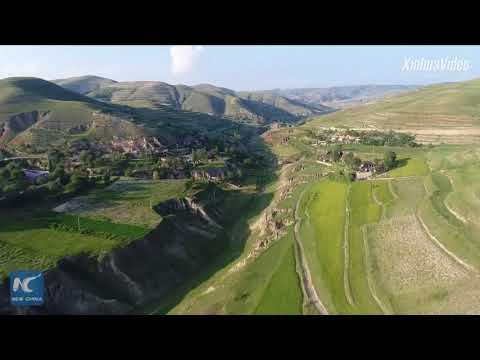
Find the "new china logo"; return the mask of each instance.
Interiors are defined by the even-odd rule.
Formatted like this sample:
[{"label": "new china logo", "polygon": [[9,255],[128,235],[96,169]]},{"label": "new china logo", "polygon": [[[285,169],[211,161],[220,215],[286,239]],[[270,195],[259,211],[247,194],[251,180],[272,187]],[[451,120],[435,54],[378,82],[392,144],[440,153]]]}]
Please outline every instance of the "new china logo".
[{"label": "new china logo", "polygon": [[12,305],[23,306],[37,306],[43,304],[43,295],[44,287],[43,274],[38,271],[18,271],[10,273],[10,292]]}]

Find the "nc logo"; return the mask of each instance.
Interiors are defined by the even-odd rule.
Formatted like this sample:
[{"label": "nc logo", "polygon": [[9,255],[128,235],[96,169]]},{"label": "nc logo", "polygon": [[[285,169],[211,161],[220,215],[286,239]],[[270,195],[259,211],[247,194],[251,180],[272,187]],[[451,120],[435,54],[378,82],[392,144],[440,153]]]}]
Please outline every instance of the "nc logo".
[{"label": "nc logo", "polygon": [[13,291],[16,292],[21,288],[21,291],[28,293],[34,292],[33,291],[33,290],[29,288],[29,286],[30,282],[41,277],[41,273],[37,275],[32,277],[27,277],[22,280],[19,276],[18,278],[18,276],[14,278],[13,287]]},{"label": "nc logo", "polygon": [[43,294],[44,286],[42,273],[38,271],[18,271],[10,273],[10,286],[11,304],[19,306],[34,306],[43,304]]}]

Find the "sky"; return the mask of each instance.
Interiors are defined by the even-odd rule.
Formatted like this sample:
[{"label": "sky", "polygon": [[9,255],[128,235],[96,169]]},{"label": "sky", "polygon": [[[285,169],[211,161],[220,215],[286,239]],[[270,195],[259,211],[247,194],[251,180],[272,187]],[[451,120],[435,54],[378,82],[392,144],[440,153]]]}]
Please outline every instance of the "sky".
[{"label": "sky", "polygon": [[[480,46],[305,46],[215,46],[211,45],[173,46],[39,46],[0,46],[0,78],[15,76],[33,76],[48,80],[85,75],[96,75],[119,81],[151,80],[190,85],[208,83],[236,90],[264,90],[278,88],[295,88],[377,84],[423,85],[440,82],[461,81],[480,77]],[[462,64],[461,69],[452,70],[412,69],[413,62],[423,59],[427,61],[453,61]]]}]

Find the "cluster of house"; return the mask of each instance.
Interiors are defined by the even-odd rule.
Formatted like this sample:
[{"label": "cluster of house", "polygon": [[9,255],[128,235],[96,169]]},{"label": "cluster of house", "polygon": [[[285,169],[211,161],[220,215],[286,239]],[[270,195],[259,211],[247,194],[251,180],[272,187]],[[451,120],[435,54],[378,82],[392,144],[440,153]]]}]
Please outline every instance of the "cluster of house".
[{"label": "cluster of house", "polygon": [[347,134],[334,134],[326,140],[315,140],[312,145],[314,146],[332,144],[332,143],[337,144],[359,144],[360,142],[360,138]]},{"label": "cluster of house", "polygon": [[112,149],[126,153],[130,153],[134,155],[139,155],[146,151],[151,151],[156,153],[163,152],[167,151],[166,147],[162,144],[160,142],[157,138],[153,137],[145,138],[147,137],[142,137],[138,138],[123,139],[115,138],[111,141],[111,145]]},{"label": "cluster of house", "polygon": [[191,171],[191,175],[192,179],[196,181],[199,180],[206,180],[215,182],[218,181],[224,180],[226,177],[226,172],[225,168],[209,168],[211,169],[199,170],[193,170]]}]

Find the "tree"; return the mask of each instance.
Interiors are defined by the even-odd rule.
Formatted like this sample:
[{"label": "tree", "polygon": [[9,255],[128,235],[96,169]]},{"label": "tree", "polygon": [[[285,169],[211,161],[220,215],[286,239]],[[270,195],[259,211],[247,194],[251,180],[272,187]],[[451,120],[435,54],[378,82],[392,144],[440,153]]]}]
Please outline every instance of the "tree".
[{"label": "tree", "polygon": [[353,182],[355,180],[356,176],[355,172],[352,172],[348,171],[343,175],[345,176],[345,180],[348,182]]},{"label": "tree", "polygon": [[58,178],[60,178],[62,182],[64,180],[66,175],[64,167],[62,164],[58,164],[53,172],[50,173],[48,177],[49,180],[54,180]]},{"label": "tree", "polygon": [[192,153],[192,161],[194,165],[198,164],[199,160],[200,162],[199,156],[197,151],[193,150]]},{"label": "tree", "polygon": [[80,154],[79,158],[83,166],[87,167],[91,167],[93,159],[93,158],[92,154],[88,151],[87,150],[83,150]]},{"label": "tree", "polygon": [[46,185],[48,189],[52,192],[60,192],[63,188],[60,177],[55,179],[56,180],[49,181]]},{"label": "tree", "polygon": [[103,176],[102,180],[103,180],[104,185],[107,186],[111,183],[111,178],[110,173],[108,170]]},{"label": "tree", "polygon": [[389,151],[384,154],[384,165],[386,170],[389,170],[395,167],[396,163],[396,153],[392,151]]},{"label": "tree", "polygon": [[342,156],[342,152],[341,147],[340,145],[336,145],[332,150],[330,153],[330,160],[333,162],[338,162]]},{"label": "tree", "polygon": [[386,171],[384,163],[385,162],[381,159],[375,158],[377,159],[374,159],[375,172],[379,174],[380,174]]},{"label": "tree", "polygon": [[198,162],[203,162],[207,160],[208,159],[208,155],[206,150],[203,148],[196,151]]},{"label": "tree", "polygon": [[344,157],[343,161],[348,168],[353,169],[355,166],[355,158],[353,152],[348,152]]},{"label": "tree", "polygon": [[54,149],[47,153],[48,163],[48,167],[50,171],[53,171],[57,166],[59,164],[64,160],[65,155],[58,150],[56,149]]},{"label": "tree", "polygon": [[77,171],[71,176],[70,181],[66,186],[66,190],[70,192],[76,192],[85,189],[88,185],[88,179],[86,175],[78,171]]}]

